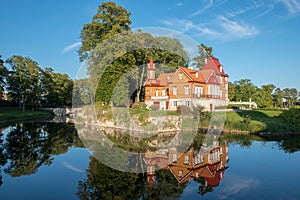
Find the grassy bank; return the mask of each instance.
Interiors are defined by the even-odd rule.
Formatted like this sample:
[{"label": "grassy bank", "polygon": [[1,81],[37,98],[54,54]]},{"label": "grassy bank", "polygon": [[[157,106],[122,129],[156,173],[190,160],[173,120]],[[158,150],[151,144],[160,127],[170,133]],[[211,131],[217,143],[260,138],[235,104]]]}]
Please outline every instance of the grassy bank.
[{"label": "grassy bank", "polygon": [[49,117],[53,116],[52,112],[43,110],[38,110],[34,111],[30,110],[26,110],[23,112],[18,108],[0,108],[0,123],[4,123],[12,121],[21,120],[32,119],[36,118]]},{"label": "grassy bank", "polygon": [[245,111],[227,112],[226,115],[225,129],[230,130],[237,130],[253,132],[269,132],[273,133],[286,132],[300,132],[300,130],[299,126],[295,126],[295,125],[287,122],[280,116],[282,112],[283,111],[277,111],[257,110],[248,110],[250,111]]}]

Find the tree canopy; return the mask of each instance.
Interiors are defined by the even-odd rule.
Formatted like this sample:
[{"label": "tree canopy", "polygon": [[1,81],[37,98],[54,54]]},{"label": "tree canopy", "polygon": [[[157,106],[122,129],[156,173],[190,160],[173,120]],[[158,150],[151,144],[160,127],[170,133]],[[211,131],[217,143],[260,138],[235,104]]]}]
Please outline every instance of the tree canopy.
[{"label": "tree canopy", "polygon": [[78,52],[80,57],[80,61],[84,61],[92,50],[100,43],[104,40],[109,38],[124,31],[130,30],[131,21],[130,18],[131,13],[121,6],[117,6],[115,2],[103,2],[98,8],[97,13],[93,17],[91,23],[85,24],[82,29],[80,37],[82,45]]}]

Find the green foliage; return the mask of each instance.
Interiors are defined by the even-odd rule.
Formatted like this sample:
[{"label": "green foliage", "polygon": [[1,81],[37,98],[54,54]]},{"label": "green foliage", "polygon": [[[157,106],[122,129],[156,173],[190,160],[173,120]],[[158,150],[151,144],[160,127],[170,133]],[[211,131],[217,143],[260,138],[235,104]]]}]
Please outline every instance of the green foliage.
[{"label": "green foliage", "polygon": [[198,54],[200,54],[196,57],[191,60],[193,60],[195,65],[200,69],[202,69],[205,63],[205,60],[212,57],[212,47],[205,46],[204,44],[200,44],[198,47]]},{"label": "green foliage", "polygon": [[46,68],[42,73],[41,77],[42,81],[43,93],[42,92],[44,106],[51,107],[64,106],[68,105],[69,107],[72,103],[73,81],[71,80],[67,74],[54,73],[52,68]]},{"label": "green foliage", "polygon": [[93,17],[92,22],[84,25],[80,35],[81,39],[82,45],[78,52],[80,57],[80,61],[84,61],[92,50],[100,43],[104,41],[104,40],[122,32],[130,30],[131,21],[130,18],[130,13],[124,8],[118,5],[114,2],[103,2],[98,8],[97,13]]},{"label": "green foliage", "polygon": [[27,57],[17,56],[15,55],[7,59],[7,63],[11,66],[12,70],[9,74],[7,80],[7,88],[9,97],[11,101],[17,103],[25,111],[25,105],[33,108],[40,106],[54,106],[52,107],[60,106],[71,105],[72,101],[72,96],[73,82],[67,74],[62,74],[53,72],[53,69],[49,68],[42,70],[38,65],[38,63]]},{"label": "green foliage", "polygon": [[1,58],[1,54],[0,56],[0,92],[1,96],[4,90],[5,84],[5,80],[8,74],[8,70],[7,69],[4,65],[4,62]]},{"label": "green foliage", "polygon": [[39,105],[40,95],[42,92],[41,81],[40,76],[41,78],[42,69],[38,65],[38,63],[34,61],[27,57],[18,56],[14,55],[7,60],[7,62],[11,67],[13,71],[9,75],[7,80],[8,84],[8,88],[9,95],[11,99],[16,101],[20,106],[22,105],[24,111],[27,103],[34,108],[38,103]]},{"label": "green foliage", "polygon": [[300,128],[300,109],[299,109],[292,108],[288,110],[284,110],[280,115],[281,118],[286,122],[292,125]]},{"label": "green foliage", "polygon": [[146,103],[142,102],[134,102],[136,103],[132,104],[132,109],[145,109],[147,107]]}]

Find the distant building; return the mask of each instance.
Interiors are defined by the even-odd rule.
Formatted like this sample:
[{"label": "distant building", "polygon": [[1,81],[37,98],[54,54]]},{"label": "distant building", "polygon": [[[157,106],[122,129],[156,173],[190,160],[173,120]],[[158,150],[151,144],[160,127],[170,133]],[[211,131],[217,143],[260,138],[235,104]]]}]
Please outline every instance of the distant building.
[{"label": "distant building", "polygon": [[213,111],[216,106],[224,106],[228,101],[228,74],[225,73],[223,67],[217,58],[213,57],[207,59],[202,70],[196,70],[183,67],[179,67],[174,73],[168,73],[160,74],[156,79],[155,75],[156,69],[151,57],[147,70],[147,79],[144,85],[145,87],[145,102],[149,108],[152,104],[156,104],[161,109],[172,110],[176,110],[178,106],[182,105],[190,107],[192,105],[196,106],[200,105],[204,106],[208,110]]}]

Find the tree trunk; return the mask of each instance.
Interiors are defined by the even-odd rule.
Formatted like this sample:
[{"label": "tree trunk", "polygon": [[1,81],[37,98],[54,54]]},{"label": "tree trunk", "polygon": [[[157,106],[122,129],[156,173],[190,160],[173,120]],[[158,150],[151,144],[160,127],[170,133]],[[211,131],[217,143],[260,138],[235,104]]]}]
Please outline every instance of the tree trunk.
[{"label": "tree trunk", "polygon": [[137,93],[136,102],[140,102],[140,95],[143,82],[143,80],[145,69],[145,64],[143,64],[141,76],[140,83],[137,83]]}]

